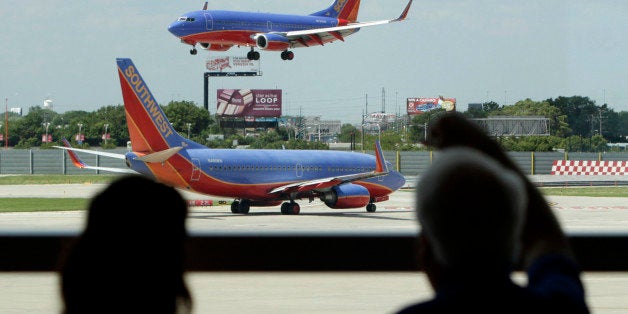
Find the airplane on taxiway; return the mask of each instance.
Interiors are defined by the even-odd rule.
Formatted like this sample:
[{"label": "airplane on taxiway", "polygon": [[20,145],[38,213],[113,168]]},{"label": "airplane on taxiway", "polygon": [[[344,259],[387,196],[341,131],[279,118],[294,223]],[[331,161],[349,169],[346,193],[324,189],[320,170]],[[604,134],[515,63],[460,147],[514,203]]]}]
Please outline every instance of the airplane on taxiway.
[{"label": "airplane on taxiway", "polygon": [[286,60],[293,60],[294,54],[290,48],[318,46],[339,40],[344,41],[345,37],[353,34],[363,27],[379,25],[405,20],[413,0],[409,0],[407,5],[399,17],[395,19],[365,22],[358,22],[357,18],[361,0],[335,0],[329,8],[307,15],[297,15],[215,10],[207,10],[207,1],[202,10],[186,13],[168,26],[168,30],[183,42],[194,47],[189,51],[193,55],[197,54],[196,44],[200,44],[203,49],[214,51],[225,51],[234,46],[241,47],[251,47],[246,57],[250,60],[259,60],[261,54],[253,48],[271,51],[281,51],[281,59]]},{"label": "airplane on taxiway", "polygon": [[[233,213],[247,214],[251,206],[280,206],[282,214],[298,214],[301,207],[294,200],[305,199],[311,201],[318,198],[331,208],[337,209],[366,207],[367,212],[377,211],[375,203],[388,200],[390,194],[405,185],[405,179],[399,172],[391,170],[392,165],[385,161],[379,142],[375,146],[375,156],[363,153],[319,150],[212,149],[184,137],[175,131],[130,58],[117,58],[117,64],[132,150],[124,155],[71,147],[66,139],[65,146],[54,146],[67,150],[74,165],[80,168],[119,172],[140,173],[177,188],[202,194],[235,198],[230,208]],[[124,159],[128,168],[109,168],[86,165],[74,151]]]}]

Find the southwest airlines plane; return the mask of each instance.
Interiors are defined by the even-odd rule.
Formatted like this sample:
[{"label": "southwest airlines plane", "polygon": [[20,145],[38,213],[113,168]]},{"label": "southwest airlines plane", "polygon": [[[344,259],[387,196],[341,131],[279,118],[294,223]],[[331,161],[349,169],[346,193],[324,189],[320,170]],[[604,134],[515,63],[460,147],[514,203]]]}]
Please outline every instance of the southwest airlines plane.
[{"label": "southwest airlines plane", "polygon": [[187,13],[168,26],[168,30],[183,42],[194,47],[189,51],[193,55],[197,53],[196,46],[197,42],[204,49],[215,51],[225,51],[234,46],[252,47],[247,56],[249,60],[259,60],[260,54],[254,48],[271,51],[281,51],[281,59],[286,60],[292,60],[295,54],[288,49],[302,47],[320,46],[337,40],[344,41],[345,37],[353,34],[363,27],[386,24],[405,20],[413,0],[410,0],[400,16],[396,19],[365,22],[358,22],[357,18],[360,4],[360,0],[335,0],[328,8],[308,15],[296,15],[216,10],[207,10],[207,2],[202,10]]},{"label": "southwest airlines plane", "polygon": [[[175,131],[130,58],[118,58],[117,63],[128,129],[133,150],[125,154],[118,154],[73,148],[65,140],[65,146],[56,146],[67,150],[74,165],[80,168],[119,172],[140,173],[177,188],[202,194],[235,198],[230,208],[233,213],[248,214],[251,206],[281,206],[282,214],[298,214],[301,208],[294,200],[305,199],[312,201],[317,198],[331,208],[338,209],[366,207],[367,212],[373,212],[377,209],[374,203],[388,200],[390,194],[402,187],[406,181],[399,172],[391,170],[392,165],[385,161],[378,141],[375,145],[375,156],[360,153],[320,150],[264,150],[212,149],[183,137]],[[87,165],[79,159],[75,151],[124,159],[128,168],[109,168]]]}]

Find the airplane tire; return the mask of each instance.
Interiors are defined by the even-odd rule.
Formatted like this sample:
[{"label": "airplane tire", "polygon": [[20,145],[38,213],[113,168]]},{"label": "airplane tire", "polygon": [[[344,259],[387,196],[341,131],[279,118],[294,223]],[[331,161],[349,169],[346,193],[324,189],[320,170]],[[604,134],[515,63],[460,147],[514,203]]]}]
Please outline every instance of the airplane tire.
[{"label": "airplane tire", "polygon": [[235,214],[239,213],[239,202],[237,201],[233,201],[231,205],[231,212]]},{"label": "airplane tire", "polygon": [[294,215],[298,215],[300,212],[300,205],[296,203],[292,203],[294,204],[289,204],[291,205],[290,207],[291,209],[290,214]]},{"label": "airplane tire", "polygon": [[241,201],[238,207],[238,209],[239,213],[244,214],[248,214],[250,209],[250,202],[249,204],[248,200],[244,200],[242,201]]},{"label": "airplane tire", "polygon": [[190,52],[191,55],[196,55],[197,53],[197,49],[193,48],[195,49],[191,49]]},{"label": "airplane tire", "polygon": [[376,205],[372,203],[369,203],[366,207],[367,212],[375,212],[376,210]]},{"label": "airplane tire", "polygon": [[281,213],[284,215],[288,215],[290,214],[289,203],[285,202],[283,204],[282,202],[281,209]]}]

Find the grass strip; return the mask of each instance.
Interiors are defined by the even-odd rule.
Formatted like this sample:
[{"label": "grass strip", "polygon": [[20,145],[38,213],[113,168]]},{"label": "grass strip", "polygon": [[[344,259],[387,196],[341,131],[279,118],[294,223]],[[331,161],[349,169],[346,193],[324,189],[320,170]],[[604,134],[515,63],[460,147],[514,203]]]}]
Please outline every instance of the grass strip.
[{"label": "grass strip", "polygon": [[0,198],[0,213],[15,212],[33,212],[56,211],[68,211],[85,210],[87,207],[90,199],[84,198]]}]

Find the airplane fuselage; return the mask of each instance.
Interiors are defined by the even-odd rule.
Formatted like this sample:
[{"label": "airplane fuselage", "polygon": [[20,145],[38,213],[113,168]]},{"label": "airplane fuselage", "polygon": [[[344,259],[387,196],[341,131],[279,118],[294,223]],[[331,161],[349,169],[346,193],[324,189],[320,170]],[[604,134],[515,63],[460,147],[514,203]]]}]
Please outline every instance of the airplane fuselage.
[{"label": "airplane fuselage", "polygon": [[[130,165],[132,169],[149,176],[157,177],[161,181],[173,183],[182,188],[204,194],[217,195],[249,199],[253,201],[268,201],[270,192],[274,188],[295,182],[316,180],[317,179],[375,171],[375,157],[367,154],[331,151],[273,150],[186,149],[166,164],[147,164],[139,161],[133,162],[135,155],[131,152]],[[397,171],[392,171],[386,175],[357,181],[353,183],[366,187],[373,200],[380,200],[401,187],[406,181]],[[318,195],[298,193],[297,198],[309,197]],[[290,195],[278,196],[277,200],[288,199]],[[392,165],[387,163],[390,170]]]},{"label": "airplane fuselage", "polygon": [[[195,11],[187,13],[178,20],[168,25],[168,30],[184,42],[193,45],[197,43],[206,44],[213,44],[217,49],[220,45],[224,47],[239,46],[256,46],[255,34],[266,33],[297,31],[346,25],[348,21],[335,18],[329,18],[317,16],[311,16],[280,14],[245,12],[217,10],[207,10],[203,11]],[[331,36],[322,40],[324,44],[338,39]],[[289,47],[293,48],[306,46],[298,43],[294,43]],[[307,46],[319,44],[315,41],[307,42]]]}]

